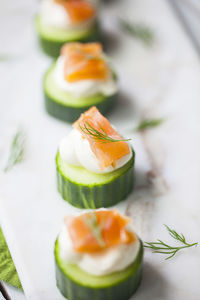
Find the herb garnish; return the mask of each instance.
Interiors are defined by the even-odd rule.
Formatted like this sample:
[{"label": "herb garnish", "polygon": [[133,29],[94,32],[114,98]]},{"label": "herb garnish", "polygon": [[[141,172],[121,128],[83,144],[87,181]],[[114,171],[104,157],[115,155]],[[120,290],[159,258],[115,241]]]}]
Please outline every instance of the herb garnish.
[{"label": "herb garnish", "polygon": [[81,196],[83,203],[84,208],[87,209],[92,209],[90,208],[95,209],[96,209],[95,203],[93,197],[90,201],[90,203],[88,203],[88,202],[85,195],[81,192]]},{"label": "herb garnish", "polygon": [[25,135],[23,131],[22,130],[18,130],[16,134],[14,135],[10,149],[10,153],[6,167],[4,168],[4,172],[6,172],[11,169],[14,165],[20,162],[21,162],[22,158],[23,158],[25,141]]},{"label": "herb garnish", "polygon": [[146,119],[142,121],[141,122],[136,128],[136,131],[141,131],[151,128],[156,127],[160,125],[164,122],[164,119],[160,119],[162,118],[158,119]]},{"label": "herb garnish", "polygon": [[[99,243],[100,247],[104,248],[105,246],[104,239],[103,241],[102,234],[102,225],[99,225],[97,221],[97,217],[95,211],[91,211],[88,215],[83,215],[84,220],[85,222],[91,230],[93,235],[97,241]],[[84,194],[82,194],[82,198],[84,206],[86,209],[90,209],[91,208],[95,210],[96,209],[95,204],[93,198],[92,201],[89,206],[86,198]],[[91,204],[91,207],[90,206]]]},{"label": "herb garnish", "polygon": [[183,244],[182,246],[177,246],[177,247],[169,245],[159,239],[158,238],[157,242],[146,242],[144,243],[144,247],[149,248],[153,250],[153,253],[157,253],[169,255],[165,258],[166,260],[171,258],[179,251],[185,248],[189,248],[195,246],[199,245],[198,244],[197,242],[191,244],[187,242],[185,237],[182,233],[180,234],[179,234],[174,230],[165,225],[166,228],[171,237],[176,240]]},{"label": "herb garnish", "polygon": [[100,124],[98,124],[99,128],[99,130],[96,129],[87,122],[86,121],[82,127],[79,123],[79,128],[80,128],[82,132],[88,135],[92,138],[96,140],[99,140],[103,142],[101,143],[113,142],[128,141],[132,139],[115,139],[106,134],[105,130],[102,128]]},{"label": "herb garnish", "polygon": [[103,248],[105,247],[105,243],[102,236],[102,226],[98,224],[97,219],[96,213],[94,212],[92,212],[87,215],[83,215],[84,219],[85,222],[91,230],[93,235],[97,241],[99,245]]},{"label": "herb garnish", "polygon": [[119,25],[124,32],[128,33],[135,38],[137,38],[139,39],[148,46],[152,45],[154,40],[154,34],[152,30],[150,28],[143,24],[134,24],[124,19],[120,18],[119,19],[118,21]]}]

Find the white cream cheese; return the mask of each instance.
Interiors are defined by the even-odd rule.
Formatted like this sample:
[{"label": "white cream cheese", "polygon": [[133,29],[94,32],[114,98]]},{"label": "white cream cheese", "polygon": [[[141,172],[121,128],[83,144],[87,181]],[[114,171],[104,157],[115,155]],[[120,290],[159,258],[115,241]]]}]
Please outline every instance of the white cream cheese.
[{"label": "white cream cheese", "polygon": [[63,6],[56,3],[52,0],[42,0],[40,7],[39,14],[41,18],[41,22],[46,25],[54,28],[66,30],[81,30],[81,31],[90,29],[93,25],[95,21],[95,17],[83,22],[77,23],[76,24],[72,23],[67,12]]},{"label": "white cream cheese", "polygon": [[83,139],[81,133],[76,129],[72,129],[72,130],[68,136],[62,139],[62,140],[59,147],[59,152],[62,159],[68,163],[73,165],[80,166],[81,166],[90,171],[94,173],[100,173],[98,174],[108,173],[113,171],[116,170],[124,165],[130,160],[132,156],[132,152],[130,147],[130,153],[124,156],[118,160],[116,162],[116,167],[110,166],[102,170],[101,169],[99,165],[99,162],[95,155],[91,149],[90,145],[87,139]]},{"label": "white cream cheese", "polygon": [[[59,235],[58,239],[60,252],[59,254],[62,260],[66,262],[71,264],[75,264],[83,270],[88,273],[98,276],[109,274],[118,271],[123,270],[131,264],[136,258],[140,247],[140,243],[138,238],[136,236],[136,241],[133,243],[116,246],[107,250],[97,253],[79,253],[74,250],[72,242],[66,225],[64,225]],[[130,229],[130,231],[134,231]]]},{"label": "white cream cheese", "polygon": [[116,93],[118,89],[118,86],[116,81],[113,77],[112,73],[110,71],[110,76],[105,80],[81,80],[72,83],[67,81],[64,77],[64,63],[65,59],[62,55],[57,60],[54,72],[54,78],[55,82],[60,89],[74,95],[76,97],[86,97],[94,95],[100,93],[106,96],[110,96]]}]

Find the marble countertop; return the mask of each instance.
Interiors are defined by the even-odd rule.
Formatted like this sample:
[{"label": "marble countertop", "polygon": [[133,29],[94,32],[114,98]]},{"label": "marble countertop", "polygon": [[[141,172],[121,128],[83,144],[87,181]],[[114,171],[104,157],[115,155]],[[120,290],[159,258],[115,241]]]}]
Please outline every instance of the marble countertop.
[{"label": "marble countertop", "polygon": [[[166,224],[183,233],[192,241],[200,241],[200,207],[199,196],[200,160],[199,151],[200,125],[199,121],[200,105],[199,99],[200,93],[200,66],[198,56],[166,0],[127,0],[117,1],[100,7],[103,26],[107,39],[107,51],[112,58],[113,65],[119,75],[120,85],[120,100],[110,117],[111,122],[119,128],[123,134],[132,137],[132,144],[136,151],[135,190],[127,200],[117,206],[120,210],[133,218],[136,230],[144,241],[152,241],[158,238],[171,241],[163,225]],[[70,130],[70,126],[47,115],[44,110],[42,90],[42,76],[52,61],[40,52],[33,26],[33,19],[38,5],[37,1],[16,0],[11,2],[0,1],[1,8],[0,13],[0,55],[8,54],[9,60],[0,63],[1,92],[0,131],[0,162],[1,170],[5,163],[11,138],[16,129],[20,124],[28,133],[24,161],[7,174],[0,172],[0,220],[26,295],[27,300],[59,300],[63,299],[55,285],[53,251],[54,242],[65,213],[77,213],[76,209],[62,201],[56,190],[55,177],[55,154],[60,139]],[[142,300],[177,300],[200,299],[200,268],[199,264],[200,246],[183,251],[171,260],[166,261],[163,256],[145,250],[143,281],[133,299]],[[120,16],[147,24],[153,28],[156,38],[155,44],[149,48],[119,31],[116,20]],[[133,130],[142,117],[165,117],[163,125],[154,130],[139,134]]]},{"label": "marble countertop", "polygon": [[186,31],[189,35],[192,41],[198,52],[199,52],[200,48],[200,20],[200,4],[199,0],[183,0],[179,1],[175,0],[169,0],[176,12],[182,24]]}]

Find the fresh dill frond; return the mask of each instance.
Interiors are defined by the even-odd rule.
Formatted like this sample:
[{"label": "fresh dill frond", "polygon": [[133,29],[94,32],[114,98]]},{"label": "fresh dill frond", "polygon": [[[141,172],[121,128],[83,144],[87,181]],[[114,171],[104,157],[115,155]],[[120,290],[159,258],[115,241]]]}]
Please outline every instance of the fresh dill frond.
[{"label": "fresh dill frond", "polygon": [[172,246],[166,243],[159,239],[155,242],[146,242],[144,243],[144,247],[149,248],[153,250],[153,253],[158,253],[167,255],[166,260],[171,258],[179,251],[183,249],[188,248],[195,246],[199,245],[198,244],[197,242],[193,243],[189,243],[187,242],[185,237],[182,233],[180,234],[178,233],[174,230],[169,227],[170,226],[165,225],[166,228],[171,237],[175,240],[181,243],[183,245],[177,246]]},{"label": "fresh dill frond", "polygon": [[94,237],[97,241],[100,246],[100,247],[104,248],[105,247],[105,243],[102,236],[102,226],[98,224],[97,219],[96,213],[95,212],[91,212],[87,215],[83,215],[85,223],[87,224],[91,231]]},{"label": "fresh dill frond", "polygon": [[155,39],[153,30],[148,27],[147,25],[136,23],[135,24],[124,19],[120,18],[119,17],[118,22],[120,27],[124,32],[129,34],[130,35],[134,38],[140,39],[142,42],[148,46],[150,46],[153,44],[154,40]]},{"label": "fresh dill frond", "polygon": [[25,140],[25,135],[23,130],[19,129],[14,136],[11,144],[9,157],[6,165],[4,169],[4,172],[6,172],[10,170],[14,165],[22,161],[23,156],[24,152]]},{"label": "fresh dill frond", "polygon": [[103,142],[101,143],[113,142],[128,141],[132,139],[115,139],[109,136],[101,126],[99,123],[99,130],[94,128],[94,127],[87,122],[86,121],[82,127],[79,123],[79,128],[80,128],[82,132],[89,136],[91,138],[95,140],[98,140]]},{"label": "fresh dill frond", "polygon": [[146,119],[140,122],[138,126],[136,127],[136,131],[143,131],[147,129],[156,127],[160,125],[164,122],[164,119],[160,118],[158,119]]}]

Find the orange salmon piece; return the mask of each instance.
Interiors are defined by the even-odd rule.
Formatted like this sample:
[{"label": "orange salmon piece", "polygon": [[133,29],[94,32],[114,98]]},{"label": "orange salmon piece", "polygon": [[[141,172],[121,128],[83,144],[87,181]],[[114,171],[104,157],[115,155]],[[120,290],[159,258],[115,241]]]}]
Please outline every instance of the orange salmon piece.
[{"label": "orange salmon piece", "polygon": [[[77,252],[86,253],[91,253],[101,251],[113,247],[120,245],[133,243],[137,240],[135,234],[127,230],[126,227],[130,222],[130,218],[124,217],[115,210],[99,210],[89,213],[85,213],[77,217],[74,217],[68,225],[68,231],[73,243],[74,248]],[[94,226],[97,226],[100,230],[100,234],[103,244],[99,242],[90,226],[88,224],[88,220],[92,221],[92,218],[95,218],[95,222]]]},{"label": "orange salmon piece", "polygon": [[96,13],[94,6],[89,2],[82,0],[53,0],[58,4],[59,4],[63,6],[67,12],[71,21],[73,24],[77,24],[88,20],[94,17],[95,17]]},{"label": "orange salmon piece", "polygon": [[61,50],[61,55],[65,57],[64,75],[65,79],[69,82],[75,82],[81,80],[86,80],[90,79],[97,80],[104,80],[107,78],[110,71],[108,65],[102,57],[103,53],[102,47],[100,43],[89,43],[85,44],[77,43],[70,43],[64,45]]},{"label": "orange salmon piece", "polygon": [[73,124],[73,128],[74,127],[81,132],[82,136],[88,140],[91,148],[97,159],[99,160],[100,168],[103,169],[111,165],[115,166],[115,162],[119,159],[126,155],[130,153],[130,149],[126,141],[121,141],[115,142],[105,141],[95,138],[87,133],[84,129],[84,126],[88,127],[88,124],[97,130],[105,134],[111,138],[119,140],[123,138],[119,134],[111,125],[109,121],[100,113],[96,107],[93,107],[81,115],[79,119]]}]

